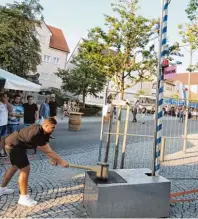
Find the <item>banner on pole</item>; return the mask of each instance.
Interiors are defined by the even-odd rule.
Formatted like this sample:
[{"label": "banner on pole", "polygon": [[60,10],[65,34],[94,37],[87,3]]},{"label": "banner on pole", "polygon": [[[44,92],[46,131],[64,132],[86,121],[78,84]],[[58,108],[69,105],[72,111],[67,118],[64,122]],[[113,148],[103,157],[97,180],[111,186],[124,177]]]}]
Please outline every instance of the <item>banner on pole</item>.
[{"label": "banner on pole", "polygon": [[113,100],[112,103],[112,105],[119,106],[126,106],[126,103],[128,103],[124,100]]},{"label": "banner on pole", "polygon": [[108,110],[108,105],[104,105],[102,110],[102,114],[103,118],[105,116],[107,116]]},{"label": "banner on pole", "polygon": [[177,67],[175,66],[170,66],[166,68],[164,68],[164,73],[163,71],[164,75],[164,79],[173,79],[176,75]]}]

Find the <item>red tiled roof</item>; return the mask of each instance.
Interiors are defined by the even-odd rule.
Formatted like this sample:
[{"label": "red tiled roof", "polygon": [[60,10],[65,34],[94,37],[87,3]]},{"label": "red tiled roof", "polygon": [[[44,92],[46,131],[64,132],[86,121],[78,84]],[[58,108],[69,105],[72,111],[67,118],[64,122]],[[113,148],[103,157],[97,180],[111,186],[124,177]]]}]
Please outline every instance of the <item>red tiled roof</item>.
[{"label": "red tiled roof", "polygon": [[63,51],[69,53],[70,51],[67,43],[63,33],[62,30],[55,27],[54,27],[47,25],[47,26],[52,34],[50,41],[50,47],[55,49]]},{"label": "red tiled roof", "polygon": [[[174,81],[179,81],[183,83],[185,85],[189,84],[188,83],[188,73],[179,73],[175,75],[177,76],[175,78],[174,76]],[[193,72],[191,73],[191,77],[190,84],[193,85],[198,85],[198,72]]]}]

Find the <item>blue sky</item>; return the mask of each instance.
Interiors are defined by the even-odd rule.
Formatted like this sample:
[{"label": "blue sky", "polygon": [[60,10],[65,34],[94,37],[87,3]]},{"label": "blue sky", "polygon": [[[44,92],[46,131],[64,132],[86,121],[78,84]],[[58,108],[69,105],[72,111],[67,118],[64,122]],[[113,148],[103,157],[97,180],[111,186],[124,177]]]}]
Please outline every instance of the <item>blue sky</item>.
[{"label": "blue sky", "polygon": [[[53,26],[61,28],[63,30],[71,51],[72,51],[75,46],[81,37],[85,36],[88,30],[93,27],[98,26],[104,27],[104,14],[112,15],[114,14],[111,7],[111,3],[116,1],[114,0],[50,0],[40,0],[41,5],[44,7],[44,12],[43,12],[46,23]],[[168,32],[168,38],[170,42],[180,41],[177,25],[188,21],[186,17],[185,10],[189,0],[172,0],[169,9]],[[147,17],[151,18],[155,18],[160,16],[161,4],[161,0],[139,0],[140,10],[140,14]],[[184,72],[188,64],[189,55],[187,51],[184,49],[181,51],[185,54],[185,58],[177,58],[183,62],[183,65],[178,67],[178,72]],[[7,3],[12,3],[14,0],[0,0],[0,4],[3,5]]]}]

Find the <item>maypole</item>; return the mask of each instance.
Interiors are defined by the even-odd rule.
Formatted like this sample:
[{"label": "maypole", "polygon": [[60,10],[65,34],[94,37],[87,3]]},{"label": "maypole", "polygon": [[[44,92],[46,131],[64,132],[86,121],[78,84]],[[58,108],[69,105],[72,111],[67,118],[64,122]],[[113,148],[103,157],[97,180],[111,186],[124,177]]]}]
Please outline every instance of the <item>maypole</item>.
[{"label": "maypole", "polygon": [[153,158],[153,162],[152,175],[154,176],[158,174],[160,167],[160,156],[161,146],[162,130],[162,126],[163,106],[163,96],[164,86],[163,69],[163,65],[162,65],[165,59],[167,48],[167,28],[168,12],[168,8],[170,1],[171,0],[162,0],[161,20],[160,23],[159,44],[158,63],[157,76],[157,85],[158,85],[156,89],[156,99],[155,120],[155,128],[154,143]]}]

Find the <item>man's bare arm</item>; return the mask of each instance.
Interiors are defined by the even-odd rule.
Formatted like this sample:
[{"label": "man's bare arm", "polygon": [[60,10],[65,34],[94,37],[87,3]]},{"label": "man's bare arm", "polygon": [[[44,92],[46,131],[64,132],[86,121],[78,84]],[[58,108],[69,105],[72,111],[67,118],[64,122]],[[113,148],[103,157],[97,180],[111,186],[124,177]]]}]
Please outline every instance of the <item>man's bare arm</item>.
[{"label": "man's bare arm", "polygon": [[39,110],[35,111],[35,120],[36,122],[39,118],[39,114],[38,111]]},{"label": "man's bare arm", "polygon": [[13,109],[11,104],[8,102],[7,104],[7,108],[9,113],[12,113]]},{"label": "man's bare arm", "polygon": [[53,151],[49,144],[44,145],[46,146],[39,146],[38,148],[43,152],[51,159],[56,162],[61,166],[63,167],[67,167],[69,166],[68,162],[62,159],[57,153]]},{"label": "man's bare arm", "polygon": [[15,117],[20,118],[24,117],[24,114],[18,114],[10,113],[11,116]]}]

